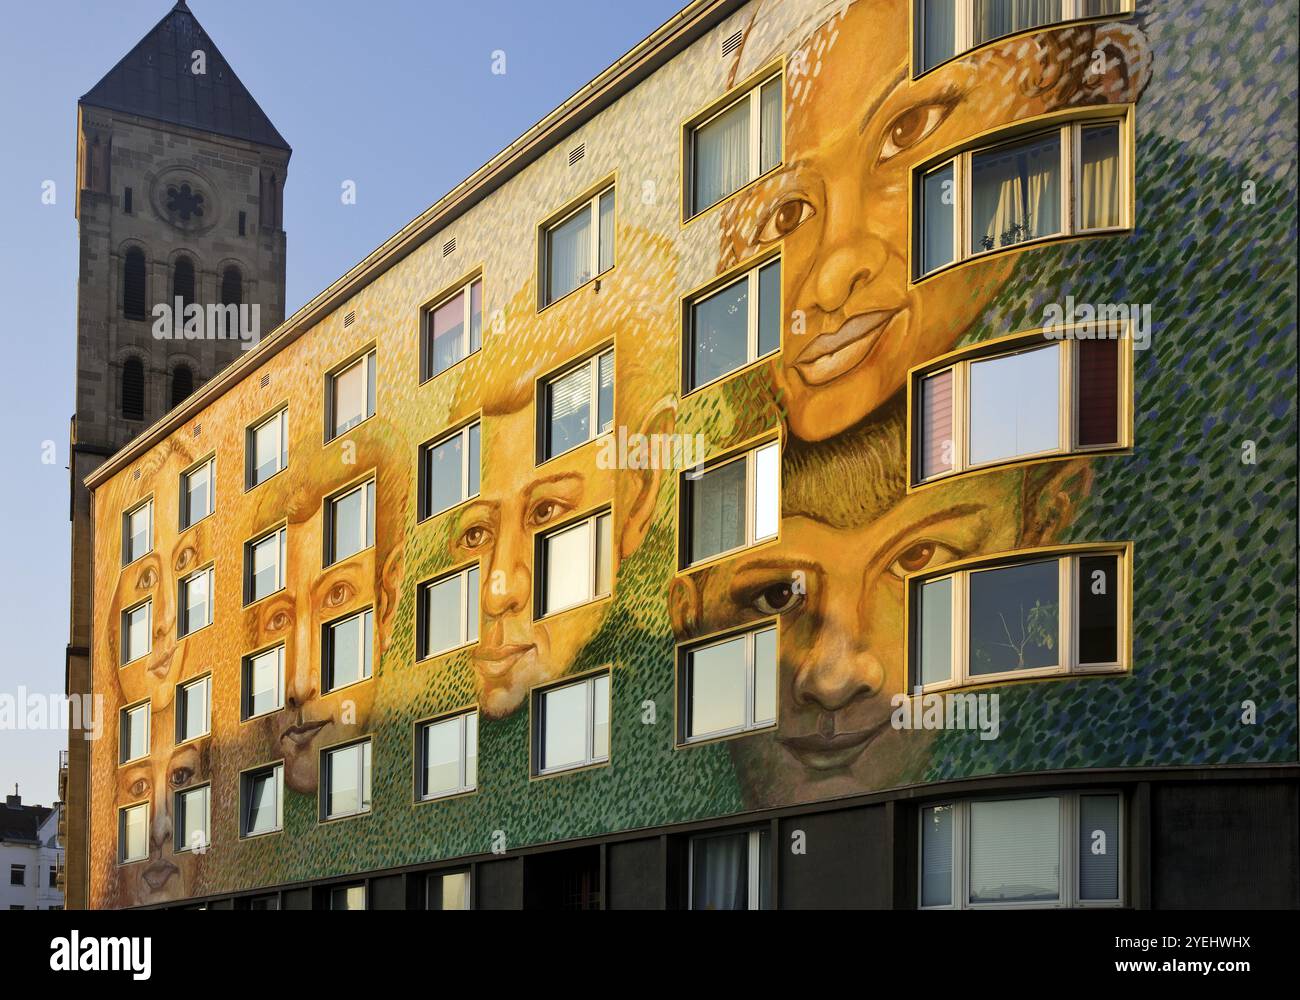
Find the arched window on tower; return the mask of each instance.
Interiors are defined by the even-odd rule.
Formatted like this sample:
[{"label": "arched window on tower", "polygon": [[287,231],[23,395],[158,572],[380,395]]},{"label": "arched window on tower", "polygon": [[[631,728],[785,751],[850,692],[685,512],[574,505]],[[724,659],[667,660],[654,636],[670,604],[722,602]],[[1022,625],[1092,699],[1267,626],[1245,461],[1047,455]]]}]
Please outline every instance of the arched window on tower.
[{"label": "arched window on tower", "polygon": [[234,265],[228,265],[223,272],[221,286],[221,305],[242,305],[242,275],[238,267]]},{"label": "arched window on tower", "polygon": [[133,247],[127,251],[124,262],[123,310],[126,317],[133,319],[147,319],[146,300],[146,267],[145,256],[142,250]]},{"label": "arched window on tower", "polygon": [[124,362],[122,370],[120,402],[122,416],[127,419],[140,420],[144,419],[144,371],[142,361],[137,357],[130,357]]},{"label": "arched window on tower", "polygon": [[[180,298],[182,302],[182,308],[196,301],[195,286],[195,271],[193,262],[188,256],[182,255],[177,257],[173,269],[173,298]],[[175,322],[180,323],[184,317],[174,317]]]},{"label": "arched window on tower", "polygon": [[182,402],[194,391],[194,377],[192,369],[188,365],[180,364],[174,370],[172,375],[170,407],[174,408]]}]

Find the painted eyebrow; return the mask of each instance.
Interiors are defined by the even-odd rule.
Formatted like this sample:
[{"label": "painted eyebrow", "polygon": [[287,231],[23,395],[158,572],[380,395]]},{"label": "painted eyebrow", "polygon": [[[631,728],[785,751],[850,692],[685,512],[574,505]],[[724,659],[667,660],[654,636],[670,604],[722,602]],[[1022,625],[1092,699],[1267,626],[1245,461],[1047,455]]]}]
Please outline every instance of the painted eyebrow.
[{"label": "painted eyebrow", "polygon": [[582,486],[584,477],[575,473],[558,473],[530,483],[526,490],[526,495],[531,498],[539,490],[548,486],[571,485],[578,487]]},{"label": "painted eyebrow", "polygon": [[862,119],[858,128],[858,133],[862,134],[871,118],[877,113],[884,102],[901,84],[907,76],[908,68],[904,67],[888,86],[879,93],[868,108]]},{"label": "painted eyebrow", "polygon": [[989,508],[978,504],[964,504],[936,512],[922,519],[918,522],[910,524],[896,532],[881,549],[888,557],[905,538],[937,523],[986,512]]}]

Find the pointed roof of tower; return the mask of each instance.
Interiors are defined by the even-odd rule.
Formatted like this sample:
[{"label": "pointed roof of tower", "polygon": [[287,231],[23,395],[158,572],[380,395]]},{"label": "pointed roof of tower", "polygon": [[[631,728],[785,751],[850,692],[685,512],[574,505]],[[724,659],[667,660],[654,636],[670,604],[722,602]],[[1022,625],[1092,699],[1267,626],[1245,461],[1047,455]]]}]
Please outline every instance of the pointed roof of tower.
[{"label": "pointed roof of tower", "polygon": [[[289,146],[232,69],[183,0],[178,0],[172,10],[94,87],[80,99],[80,103],[132,114],[290,151]],[[192,71],[195,50],[205,52],[206,72],[198,75]]]}]

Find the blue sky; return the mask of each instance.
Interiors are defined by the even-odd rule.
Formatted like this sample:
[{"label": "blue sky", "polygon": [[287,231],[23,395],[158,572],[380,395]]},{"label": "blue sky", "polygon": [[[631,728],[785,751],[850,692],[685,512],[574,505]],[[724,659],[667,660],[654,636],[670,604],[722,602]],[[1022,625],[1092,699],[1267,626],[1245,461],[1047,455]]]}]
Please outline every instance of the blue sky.
[{"label": "blue sky", "polygon": [[[286,193],[288,307],[296,309],[679,10],[686,0],[641,0],[613,5],[605,0],[475,0],[373,0],[364,4],[325,0],[191,0],[188,5],[294,150]],[[18,696],[20,687],[45,697],[62,691],[68,624],[68,433],[73,404],[78,243],[74,207],[75,103],[171,8],[171,0],[48,0],[41,4],[8,4],[0,46],[0,92],[6,133],[0,159],[2,212],[0,294],[5,310],[7,432],[0,434],[0,466],[7,484],[0,492],[0,522],[7,532],[0,586],[0,695]],[[49,804],[56,798],[57,754],[67,739],[62,731],[0,730],[0,788],[10,794],[16,781],[26,802]],[[341,205],[341,183],[357,183],[357,204]],[[42,184],[55,181],[57,203],[42,204]],[[490,72],[497,49],[506,53],[506,74]],[[55,443],[55,462],[42,462],[46,441]]]}]

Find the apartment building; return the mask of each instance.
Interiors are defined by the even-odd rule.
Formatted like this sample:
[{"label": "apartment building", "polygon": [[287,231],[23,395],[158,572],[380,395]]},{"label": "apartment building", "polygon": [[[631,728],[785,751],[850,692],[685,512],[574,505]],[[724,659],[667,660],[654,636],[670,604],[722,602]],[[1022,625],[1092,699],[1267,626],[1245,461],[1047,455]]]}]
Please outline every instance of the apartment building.
[{"label": "apartment building", "polygon": [[45,910],[63,910],[65,897],[57,884],[64,859],[64,851],[58,835],[61,803],[49,808],[39,805],[24,805],[16,788],[0,808],[0,911]]}]

